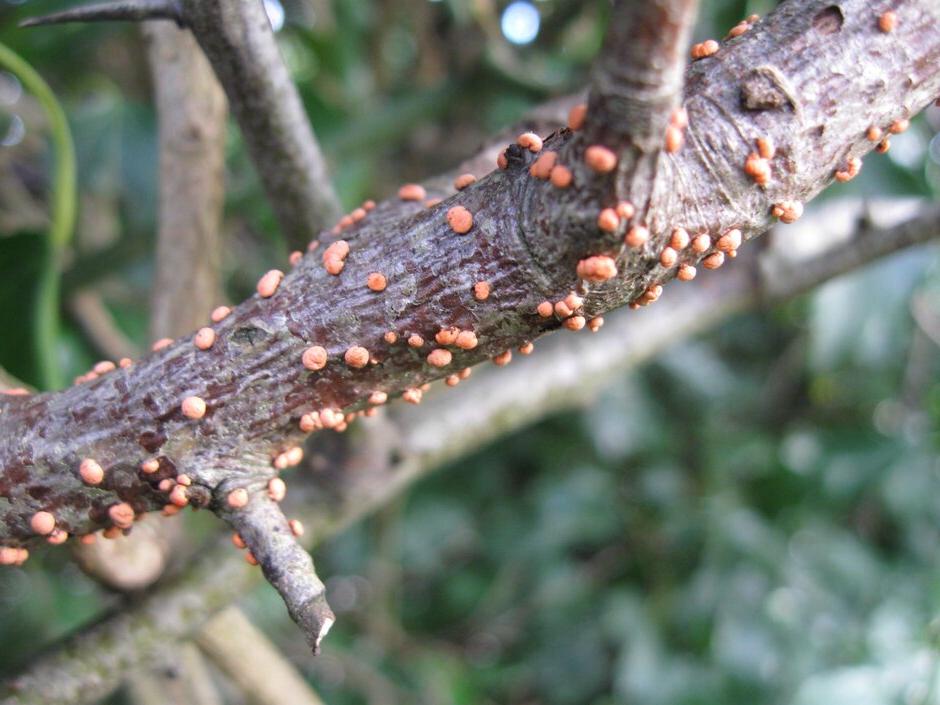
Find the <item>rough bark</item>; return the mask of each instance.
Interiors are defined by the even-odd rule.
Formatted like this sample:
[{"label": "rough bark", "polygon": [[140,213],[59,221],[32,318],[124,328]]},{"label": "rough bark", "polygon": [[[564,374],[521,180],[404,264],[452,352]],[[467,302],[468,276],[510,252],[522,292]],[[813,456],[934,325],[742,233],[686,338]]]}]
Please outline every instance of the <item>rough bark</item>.
[{"label": "rough bark", "polygon": [[[894,226],[864,228],[811,258],[789,256],[786,247],[744,254],[728,271],[704,277],[666,297],[655,309],[615,312],[597,336],[573,338],[560,335],[547,338],[536,353],[506,369],[490,368],[477,372],[472,381],[431,397],[419,407],[395,407],[393,423],[370,418],[352,439],[340,435],[314,438],[303,476],[292,482],[286,505],[291,515],[302,519],[308,529],[302,541],[307,548],[326,539],[403,491],[410,483],[439,466],[557,410],[591,402],[611,380],[697,332],[711,328],[735,312],[787,299],[832,277],[870,261],[848,254],[857,250],[872,258],[940,237],[940,209],[933,206]],[[195,634],[210,615],[245,594],[261,577],[236,554],[227,536],[203,548],[192,567],[176,580],[156,587],[139,603],[111,615],[65,641],[0,688],[0,705],[68,704],[93,702],[114,690],[126,669],[149,661],[155,651]],[[814,273],[816,278],[801,277],[795,286],[786,275],[793,268]],[[835,204],[841,211],[862,214],[863,205]]]},{"label": "rough bark", "polygon": [[[508,165],[433,207],[411,201],[384,202],[342,233],[351,250],[339,277],[325,272],[318,252],[306,255],[271,298],[251,297],[214,328],[218,338],[210,350],[197,350],[188,338],[127,368],[58,394],[0,399],[0,492],[0,540],[11,546],[33,541],[30,519],[36,511],[52,512],[60,529],[79,535],[110,524],[108,507],[123,500],[138,513],[158,508],[168,501],[158,482],[185,473],[192,481],[188,501],[231,517],[227,493],[238,487],[257,499],[275,472],[271,461],[302,438],[297,424],[302,414],[329,409],[351,414],[368,407],[372,392],[416,395],[421,385],[532,340],[563,325],[558,317],[543,318],[534,312],[541,300],[559,301],[580,290],[587,318],[642,299],[643,292],[674,277],[676,270],[657,261],[675,226],[713,237],[707,252],[683,251],[680,262],[691,264],[712,253],[718,236],[736,227],[746,240],[767,229],[775,202],[808,200],[830,182],[847,161],[872,149],[865,131],[914,115],[940,93],[940,8],[930,0],[890,2],[900,21],[892,34],[879,31],[878,15],[890,6],[886,2],[794,0],[688,69],[683,103],[690,117],[683,150],[661,157],[649,182],[622,194],[617,172],[597,175],[584,164],[583,155],[595,127],[578,134],[565,130],[545,141],[574,174],[572,187],[562,190],[528,175],[534,156],[514,145],[506,151]],[[651,196],[639,214],[651,232],[643,247],[624,249],[620,242],[628,222],[607,235],[596,228],[597,213],[637,188]],[[481,344],[473,350],[449,350],[453,360],[442,370],[426,360],[437,331],[450,326],[474,331]],[[619,275],[604,284],[587,286],[574,273],[579,259],[602,252],[616,255]],[[771,182],[758,188],[742,168],[758,136],[776,144]],[[85,487],[77,476],[82,458],[95,458],[106,471],[102,485]],[[322,345],[330,356],[325,369],[310,373],[299,362],[309,345]],[[445,216],[457,204],[473,213],[473,227],[467,235],[456,235]],[[205,417],[194,421],[181,414],[180,401],[194,394],[207,402]],[[350,346],[366,346],[372,360],[362,370],[343,363]],[[377,270],[387,276],[389,287],[378,294],[365,286],[368,274]],[[473,284],[487,280],[493,291],[484,302],[473,298]],[[157,473],[142,475],[139,463],[156,457]],[[420,349],[403,342],[414,333],[428,342]],[[306,625],[312,640],[319,636],[323,623]],[[388,330],[399,334],[395,345],[384,341]]]}]

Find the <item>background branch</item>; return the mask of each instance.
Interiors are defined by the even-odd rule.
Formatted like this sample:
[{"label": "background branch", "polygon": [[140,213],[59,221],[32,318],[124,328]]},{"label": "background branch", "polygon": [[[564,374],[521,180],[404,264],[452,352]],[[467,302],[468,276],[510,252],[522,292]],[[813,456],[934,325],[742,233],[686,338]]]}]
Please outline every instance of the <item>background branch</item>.
[{"label": "background branch", "polygon": [[195,640],[198,646],[244,694],[253,705],[324,705],[322,701],[274,644],[236,607],[228,607],[217,614],[205,624]]},{"label": "background branch", "polygon": [[110,2],[94,3],[79,7],[24,20],[20,23],[20,27],[31,27],[56,24],[80,22],[115,21],[139,21],[157,19],[170,19],[181,25],[182,21],[179,3],[174,0],[117,0]]},{"label": "background branch", "polygon": [[144,23],[143,31],[149,45],[149,57],[159,124],[159,182],[160,186],[155,280],[152,287],[150,332],[153,339],[182,336],[202,325],[211,309],[220,302],[219,260],[222,252],[221,229],[224,188],[224,164],[227,108],[224,94],[207,61],[190,33],[167,23]]},{"label": "background branch", "polygon": [[262,3],[256,0],[183,0],[186,21],[208,58],[227,95],[247,147],[284,234],[295,247],[303,246],[318,233],[333,225],[341,215],[341,207],[329,176],[327,167],[295,86],[283,61]]}]

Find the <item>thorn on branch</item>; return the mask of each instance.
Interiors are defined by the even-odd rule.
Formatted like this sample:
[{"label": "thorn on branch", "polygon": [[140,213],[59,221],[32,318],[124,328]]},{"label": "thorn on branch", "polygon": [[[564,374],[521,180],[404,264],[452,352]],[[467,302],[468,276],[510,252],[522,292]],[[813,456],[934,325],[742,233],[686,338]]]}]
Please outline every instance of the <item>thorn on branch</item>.
[{"label": "thorn on branch", "polygon": [[326,601],[325,586],[316,573],[311,556],[295,541],[296,527],[292,527],[276,502],[269,497],[266,490],[251,493],[246,504],[236,509],[226,505],[219,512],[229,523],[247,548],[253,560],[259,564],[265,577],[281,596],[293,621],[300,627],[314,653],[318,653],[321,640],[325,637],[335,621],[335,616]]},{"label": "thorn on branch", "polygon": [[162,19],[175,21],[178,26],[183,27],[185,23],[181,7],[176,0],[116,0],[109,2],[95,3],[42,16],[28,18],[18,23],[21,28],[58,24],[82,22],[125,21],[137,22],[141,21]]}]

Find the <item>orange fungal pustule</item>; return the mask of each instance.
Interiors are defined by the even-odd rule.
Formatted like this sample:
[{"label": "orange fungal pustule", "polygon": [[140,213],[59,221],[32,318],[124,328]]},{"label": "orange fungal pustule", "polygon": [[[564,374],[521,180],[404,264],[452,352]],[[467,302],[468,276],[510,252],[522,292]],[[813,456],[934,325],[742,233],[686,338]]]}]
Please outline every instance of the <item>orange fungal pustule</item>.
[{"label": "orange fungal pustule", "polygon": [[385,290],[387,286],[387,280],[384,274],[380,272],[373,272],[368,275],[366,284],[369,289],[375,292],[381,292]]},{"label": "orange fungal pustule", "polygon": [[555,165],[550,172],[550,181],[553,186],[560,189],[564,189],[571,185],[573,177],[571,170],[567,167],[563,165]]},{"label": "orange fungal pustule", "polygon": [[690,52],[692,60],[696,60],[709,57],[717,53],[720,47],[718,42],[712,39],[709,39],[692,46]]},{"label": "orange fungal pustule", "polygon": [[690,243],[690,237],[687,231],[683,228],[679,227],[674,229],[671,234],[669,244],[670,247],[677,251],[683,251]]},{"label": "orange fungal pustule", "polygon": [[616,167],[618,160],[616,153],[604,146],[600,145],[590,145],[585,151],[584,156],[585,162],[589,168],[598,173],[603,174],[612,172]]},{"label": "orange fungal pustule", "polygon": [[244,488],[237,488],[230,491],[226,496],[226,502],[228,506],[234,509],[239,509],[245,507],[248,503],[249,498],[247,490]]},{"label": "orange fungal pustule", "polygon": [[541,151],[543,146],[543,141],[539,136],[531,132],[526,132],[519,135],[517,139],[517,143],[519,146],[529,150],[530,152],[537,153]]},{"label": "orange fungal pustule", "polygon": [[183,399],[181,406],[181,411],[185,417],[196,420],[203,418],[206,412],[207,408],[206,402],[200,397],[196,396],[190,396]]},{"label": "orange fungal pustule", "polygon": [[679,152],[684,142],[684,134],[683,130],[674,125],[670,124],[665,128],[664,147],[666,152],[672,154]]},{"label": "orange fungal pustule", "polygon": [[712,246],[711,237],[707,234],[703,233],[696,236],[692,241],[691,245],[694,252],[701,254],[707,252]]},{"label": "orange fungal pustule", "polygon": [[613,208],[604,208],[599,214],[597,220],[597,227],[602,231],[610,233],[615,232],[619,228],[620,222],[619,217]]},{"label": "orange fungal pustule", "polygon": [[285,498],[287,491],[287,487],[285,482],[280,478],[276,477],[270,479],[268,483],[268,494],[269,498],[276,502],[280,502]]},{"label": "orange fungal pustule", "polygon": [[463,330],[458,333],[454,343],[457,347],[463,350],[470,350],[476,348],[478,344],[478,339],[475,333],[469,330]]},{"label": "orange fungal pustule", "polygon": [[361,346],[353,346],[348,348],[344,354],[344,359],[347,365],[352,368],[357,369],[363,368],[368,364],[370,355],[368,350]]},{"label": "orange fungal pustule", "polygon": [[401,200],[408,201],[420,201],[426,199],[426,191],[422,185],[410,183],[402,186],[398,191],[398,195]]},{"label": "orange fungal pustule", "polygon": [[493,357],[492,360],[497,366],[503,366],[507,365],[511,362],[512,358],[512,354],[511,350],[507,350]]},{"label": "orange fungal pustule", "polygon": [[328,273],[335,276],[340,274],[345,266],[345,262],[350,250],[348,243],[344,240],[339,240],[330,244],[324,251],[322,255],[322,260],[324,267]]},{"label": "orange fungal pustule", "polygon": [[745,162],[744,171],[753,181],[759,185],[765,185],[769,183],[772,173],[771,167],[769,161],[756,152],[752,152],[748,156]]},{"label": "orange fungal pustule", "polygon": [[193,339],[195,347],[200,350],[207,350],[212,347],[216,339],[216,332],[210,327],[203,327],[198,330]]},{"label": "orange fungal pustule", "polygon": [[617,276],[618,270],[614,258],[607,255],[594,255],[581,260],[577,266],[577,275],[582,279],[596,283],[600,283],[605,282]]},{"label": "orange fungal pustule", "polygon": [[862,167],[862,160],[857,157],[852,157],[847,160],[844,168],[840,169],[835,172],[835,179],[840,182],[846,182],[856,178]]},{"label": "orange fungal pustule", "polygon": [[55,528],[56,520],[52,513],[45,511],[38,511],[31,516],[30,521],[30,527],[34,533],[41,535],[50,535]]},{"label": "orange fungal pustule", "polygon": [[880,31],[884,33],[891,33],[897,28],[897,13],[891,10],[887,10],[880,15],[878,19],[878,26]]},{"label": "orange fungal pustule", "polygon": [[123,529],[128,529],[133,525],[135,517],[135,513],[131,505],[125,502],[121,502],[113,505],[108,508],[108,514],[114,526]]},{"label": "orange fungal pustule", "polygon": [[267,272],[259,279],[256,289],[258,294],[264,298],[269,298],[275,294],[281,283],[285,275],[282,271],[274,269]]},{"label": "orange fungal pustule", "polygon": [[431,366],[440,368],[445,367],[452,362],[452,353],[446,349],[440,348],[435,348],[427,355],[427,361]]},{"label": "orange fungal pustule", "polygon": [[573,131],[577,131],[582,129],[586,119],[588,107],[586,103],[580,103],[569,109],[567,124],[569,129]]},{"label": "orange fungal pustule", "polygon": [[448,224],[453,231],[458,234],[466,234],[473,228],[473,217],[469,210],[462,206],[458,206],[451,207],[447,212],[446,217]]},{"label": "orange fungal pustule", "polygon": [[95,460],[90,458],[85,458],[80,462],[79,473],[81,478],[84,483],[91,485],[98,485],[104,480],[104,471],[100,464]]},{"label": "orange fungal pustule", "polygon": [[556,163],[557,153],[551,150],[544,150],[530,167],[529,172],[532,177],[542,180],[548,180]]},{"label": "orange fungal pustule", "polygon": [[578,315],[574,315],[564,320],[563,324],[566,329],[573,331],[578,331],[584,328],[586,324],[586,320],[584,316]]},{"label": "orange fungal pustule", "polygon": [[625,237],[624,241],[629,247],[638,248],[645,244],[649,238],[649,231],[645,226],[639,225],[635,225],[629,229]]},{"label": "orange fungal pustule", "polygon": [[470,173],[463,173],[456,177],[453,183],[455,189],[460,191],[468,187],[476,181],[476,177]]},{"label": "orange fungal pustule", "polygon": [[781,222],[789,224],[794,222],[802,216],[804,209],[802,202],[795,200],[787,200],[774,204],[772,208],[772,215],[780,220]]}]

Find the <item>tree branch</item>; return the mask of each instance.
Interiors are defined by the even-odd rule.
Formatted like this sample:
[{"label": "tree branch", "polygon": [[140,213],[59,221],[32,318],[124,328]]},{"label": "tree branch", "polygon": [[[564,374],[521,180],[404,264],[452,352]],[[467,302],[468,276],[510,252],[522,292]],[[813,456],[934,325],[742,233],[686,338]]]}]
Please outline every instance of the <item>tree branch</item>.
[{"label": "tree branch", "polygon": [[29,18],[20,22],[19,26],[23,28],[65,23],[111,21],[138,21],[162,19],[175,21],[179,25],[184,24],[179,2],[175,0],[113,0],[115,1],[95,3],[38,17]]},{"label": "tree branch", "polygon": [[145,23],[142,29],[149,43],[149,57],[159,125],[159,182],[160,188],[155,281],[153,285],[150,332],[153,339],[182,335],[198,327],[220,297],[219,267],[224,186],[224,163],[227,107],[224,94],[203,54],[190,33],[164,23]]},{"label": "tree branch", "polygon": [[257,0],[183,0],[184,16],[194,35],[208,58],[226,93],[244,139],[280,225],[289,242],[297,246],[334,224],[341,215],[341,209],[322,154],[296,88],[282,59],[262,3]]},{"label": "tree branch", "polygon": [[[247,546],[253,559],[259,563],[266,578],[282,597],[292,619],[300,626],[315,654],[319,651],[320,642],[335,622],[335,617],[326,602],[325,587],[315,571],[311,557],[296,541],[286,518],[276,502],[268,497],[266,488],[247,494],[247,504],[237,508],[227,508],[222,515],[231,525]],[[244,491],[242,487],[232,492]]]},{"label": "tree branch", "polygon": [[[509,367],[484,369],[471,382],[432,397],[423,406],[395,408],[395,425],[372,418],[349,443],[341,436],[319,437],[307,463],[309,471],[293,482],[286,503],[308,528],[302,540],[307,547],[325,540],[402,491],[413,481],[439,466],[557,410],[589,402],[612,379],[689,336],[718,324],[735,312],[799,293],[774,279],[777,268],[765,264],[778,256],[772,251],[765,255],[743,254],[727,273],[706,277],[663,298],[659,311],[617,311],[598,334],[589,338],[553,336],[535,354]],[[245,594],[257,580],[257,574],[234,552],[227,536],[206,547],[180,579],[154,588],[139,604],[109,616],[58,646],[0,689],[0,705],[42,705],[54,701],[62,705],[91,701],[105,696],[119,684],[123,670],[148,659],[151,652],[162,645],[191,636],[210,615]],[[896,249],[940,238],[940,211],[933,207],[901,225],[864,230],[865,242],[895,243]],[[820,276],[815,285],[840,271],[812,265],[837,261],[831,256],[846,249],[841,242],[835,249],[819,253],[802,263]],[[862,249],[876,257],[875,250],[863,245]]]},{"label": "tree branch", "polygon": [[197,638],[198,645],[239,689],[253,705],[323,705],[323,702],[309,686],[303,677],[280,652],[276,646],[238,608],[230,607],[217,614],[204,625]]},{"label": "tree branch", "polygon": [[698,0],[653,0],[646,2],[618,0],[614,6],[603,50],[594,67],[588,114],[585,129],[591,142],[607,143],[620,152],[629,147],[644,153],[658,153],[663,146],[663,136],[670,118],[680,99],[690,34],[697,11]]},{"label": "tree branch", "polygon": [[[340,428],[390,395],[419,401],[423,385],[492,357],[505,364],[507,352],[561,326],[577,331],[589,319],[628,303],[636,307],[653,302],[681,267],[716,267],[744,241],[768,229],[776,208],[812,197],[873,145],[864,136],[872,125],[887,127],[918,112],[940,93],[940,7],[930,0],[892,2],[900,21],[890,35],[878,30],[878,8],[862,0],[845,0],[837,8],[821,0],[793,0],[690,70],[684,99],[689,118],[686,147],[659,163],[645,220],[646,242],[613,251],[617,276],[600,278],[579,264],[588,256],[605,256],[613,234],[597,226],[599,205],[579,134],[564,131],[544,141],[574,178],[565,189],[534,174],[536,141],[506,150],[506,166],[432,207],[406,197],[364,211],[323,254],[308,254],[286,278],[273,271],[259,280],[259,292],[214,326],[208,347],[189,337],[125,369],[114,370],[85,385],[55,394],[0,399],[0,464],[0,541],[14,547],[42,539],[35,534],[51,527],[74,534],[126,523],[128,508],[138,514],[180,499],[224,513],[230,490],[266,485],[312,427]],[[758,187],[743,168],[757,136],[774,143],[773,179]],[[93,459],[105,472],[100,484],[84,484],[78,471],[83,459]],[[696,236],[696,246],[674,246],[679,228]]]},{"label": "tree branch", "polygon": [[132,705],[165,705],[170,702],[188,705],[224,705],[221,697],[216,690],[211,674],[201,653],[194,644],[173,645],[172,650],[164,650],[127,678],[127,689]]},{"label": "tree branch", "polygon": [[139,352],[125,334],[118,327],[99,294],[91,290],[80,290],[68,297],[66,305],[70,314],[98,354],[114,360],[126,357],[133,357]]},{"label": "tree branch", "polygon": [[317,233],[330,227],[339,219],[342,211],[323,156],[299,96],[281,56],[262,2],[258,0],[128,0],[94,4],[21,22],[24,27],[66,22],[122,20],[171,19],[190,29],[208,58],[228,97],[244,140],[281,228],[290,243],[298,247]]}]

